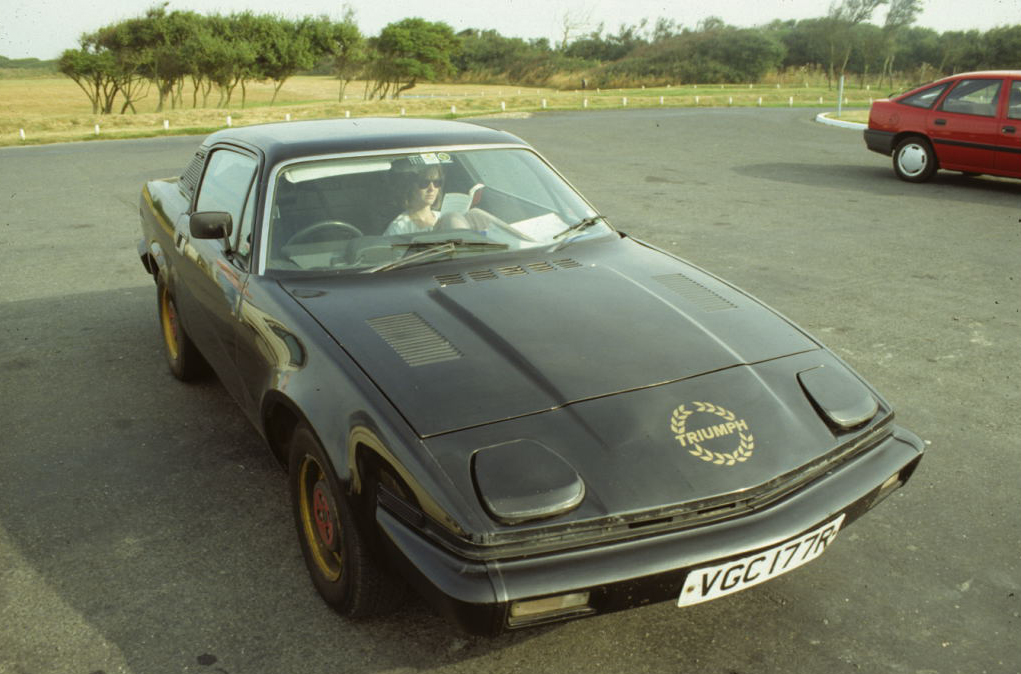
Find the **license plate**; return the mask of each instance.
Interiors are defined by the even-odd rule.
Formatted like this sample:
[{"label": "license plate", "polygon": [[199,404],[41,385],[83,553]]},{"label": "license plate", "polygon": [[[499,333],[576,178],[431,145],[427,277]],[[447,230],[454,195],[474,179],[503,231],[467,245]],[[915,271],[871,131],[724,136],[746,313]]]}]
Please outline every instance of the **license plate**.
[{"label": "license plate", "polygon": [[678,606],[689,606],[737,592],[768,580],[799,567],[821,555],[834,539],[844,519],[843,513],[838,518],[802,535],[774,547],[746,557],[714,566],[697,569],[689,573],[678,601]]}]

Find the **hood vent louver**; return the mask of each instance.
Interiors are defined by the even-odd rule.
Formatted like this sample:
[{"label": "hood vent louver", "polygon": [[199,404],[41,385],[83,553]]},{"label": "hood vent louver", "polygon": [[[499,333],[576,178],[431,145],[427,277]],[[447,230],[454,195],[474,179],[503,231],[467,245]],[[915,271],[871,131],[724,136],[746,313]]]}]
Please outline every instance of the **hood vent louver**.
[{"label": "hood vent louver", "polygon": [[697,282],[682,274],[672,274],[670,275],[656,276],[654,279],[686,300],[706,312],[713,312],[738,308],[736,305]]},{"label": "hood vent louver", "polygon": [[408,365],[415,367],[462,358],[461,352],[416,313],[406,313],[369,319],[367,323],[383,340],[387,342]]},{"label": "hood vent louver", "polygon": [[567,258],[547,262],[545,261],[528,264],[524,266],[518,265],[503,266],[495,269],[482,269],[470,271],[464,274],[458,273],[439,275],[434,277],[438,284],[442,287],[467,283],[469,279],[476,282],[481,281],[497,280],[506,277],[515,277],[527,275],[531,273],[542,273],[554,271],[558,269],[570,269],[579,268],[584,266],[575,260]]}]

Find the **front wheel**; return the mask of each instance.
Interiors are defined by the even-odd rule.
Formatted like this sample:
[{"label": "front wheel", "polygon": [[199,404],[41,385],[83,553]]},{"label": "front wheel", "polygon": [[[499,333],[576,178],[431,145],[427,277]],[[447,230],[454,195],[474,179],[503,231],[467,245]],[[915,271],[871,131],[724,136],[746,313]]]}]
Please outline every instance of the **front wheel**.
[{"label": "front wheel", "polygon": [[307,426],[301,425],[293,434],[289,458],[289,470],[293,509],[299,540],[306,565],[316,588],[325,601],[340,614],[354,618],[383,614],[394,610],[404,596],[404,583],[387,572],[374,557],[349,500],[342,490],[321,445]]},{"label": "front wheel", "polygon": [[893,156],[893,167],[898,177],[905,181],[918,183],[928,181],[938,169],[937,161],[931,146],[926,139],[916,136],[912,136],[900,142],[895,148]]}]

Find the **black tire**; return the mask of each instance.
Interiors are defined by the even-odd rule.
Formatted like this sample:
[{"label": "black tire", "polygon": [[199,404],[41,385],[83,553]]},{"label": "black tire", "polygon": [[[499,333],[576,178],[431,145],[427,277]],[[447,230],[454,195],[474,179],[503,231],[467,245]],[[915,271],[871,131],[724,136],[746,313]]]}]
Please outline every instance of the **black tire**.
[{"label": "black tire", "polygon": [[374,535],[358,520],[369,521],[369,517],[359,518],[352,507],[352,502],[343,492],[322,447],[308,427],[302,423],[294,432],[289,453],[289,474],[293,511],[299,540],[304,559],[314,585],[325,601],[341,615],[356,618],[389,613],[399,606],[405,595],[405,583],[388,571],[373,554],[369,536]]},{"label": "black tire", "polygon": [[934,175],[938,168],[938,163],[930,143],[924,138],[920,136],[911,136],[901,141],[896,147],[893,154],[893,168],[899,178],[908,182],[919,183],[927,181]]},{"label": "black tire", "polygon": [[157,295],[158,313],[166,358],[172,374],[181,381],[188,381],[200,378],[207,372],[206,363],[196,347],[179,322],[177,307],[165,282],[159,281],[157,285]]}]

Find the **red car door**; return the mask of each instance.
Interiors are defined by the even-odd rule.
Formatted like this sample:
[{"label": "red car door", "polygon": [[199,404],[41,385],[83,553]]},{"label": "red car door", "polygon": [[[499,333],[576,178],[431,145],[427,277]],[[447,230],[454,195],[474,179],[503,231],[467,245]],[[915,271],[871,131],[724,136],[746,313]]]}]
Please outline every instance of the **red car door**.
[{"label": "red car door", "polygon": [[998,151],[1003,135],[999,109],[1004,82],[1002,78],[979,78],[962,78],[944,97],[935,110],[930,113],[928,119],[928,131],[942,169],[986,172],[997,169]]},{"label": "red car door", "polygon": [[1017,177],[1021,177],[1021,78],[1008,80],[1008,89],[1007,100],[1000,126],[1000,140],[1001,148],[997,155],[997,167],[1001,172],[1005,172]]}]

